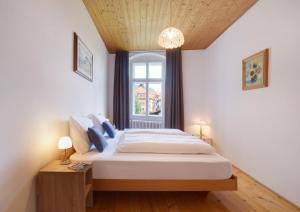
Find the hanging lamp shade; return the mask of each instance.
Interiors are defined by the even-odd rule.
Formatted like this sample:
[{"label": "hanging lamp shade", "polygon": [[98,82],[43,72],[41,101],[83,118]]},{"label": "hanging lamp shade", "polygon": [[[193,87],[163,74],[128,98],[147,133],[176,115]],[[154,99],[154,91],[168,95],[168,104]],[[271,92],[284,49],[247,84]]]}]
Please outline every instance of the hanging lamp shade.
[{"label": "hanging lamp shade", "polygon": [[172,27],[168,27],[161,32],[159,36],[158,43],[160,46],[166,49],[170,49],[177,48],[183,45],[184,43],[184,38],[183,34],[179,29]]}]

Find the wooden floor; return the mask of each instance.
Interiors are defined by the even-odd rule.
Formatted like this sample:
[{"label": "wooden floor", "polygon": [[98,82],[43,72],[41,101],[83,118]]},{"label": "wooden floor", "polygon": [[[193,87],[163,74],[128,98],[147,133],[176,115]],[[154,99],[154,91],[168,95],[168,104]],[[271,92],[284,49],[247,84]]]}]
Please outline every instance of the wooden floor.
[{"label": "wooden floor", "polygon": [[234,173],[238,178],[239,191],[229,192],[211,192],[207,193],[201,192],[94,192],[94,207],[87,209],[87,212],[100,212],[104,211],[111,212],[187,212],[233,211],[241,212],[254,211],[289,212],[296,211],[300,211],[297,207],[289,203],[275,194],[246,175],[238,169],[234,169]]}]

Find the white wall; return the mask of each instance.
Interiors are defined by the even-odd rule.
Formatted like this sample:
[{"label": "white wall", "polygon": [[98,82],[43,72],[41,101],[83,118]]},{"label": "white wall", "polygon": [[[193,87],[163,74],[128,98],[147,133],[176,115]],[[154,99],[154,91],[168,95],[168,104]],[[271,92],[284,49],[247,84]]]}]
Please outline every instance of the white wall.
[{"label": "white wall", "polygon": [[108,68],[107,79],[107,107],[108,117],[112,122],[113,118],[113,98],[114,90],[113,92],[114,86],[114,76],[115,58],[115,54],[108,54],[108,60],[107,64]]},{"label": "white wall", "polygon": [[[207,119],[205,111],[206,87],[206,63],[204,55],[206,51],[200,50],[191,50],[187,51],[182,51],[182,62],[183,84],[184,107],[185,131],[189,132],[198,136],[199,132],[199,127],[194,125],[199,122],[204,121]],[[207,129],[202,129],[206,130],[207,133]]]},{"label": "white wall", "polygon": [[[207,114],[213,130],[213,136],[220,152],[243,170],[273,190],[299,206],[300,206],[300,171],[299,167],[300,145],[299,133],[300,127],[300,96],[299,92],[300,72],[299,56],[300,52],[300,0],[285,1],[281,0],[262,0],[255,5],[206,50],[204,56],[207,63],[206,77],[207,85]],[[269,88],[246,91],[242,91],[242,59],[262,50],[270,47]]]},{"label": "white wall", "polygon": [[[81,115],[96,112],[106,113],[106,73],[107,51],[90,17],[81,0],[29,0],[25,1],[9,0],[0,2],[0,68],[1,75],[0,80],[0,143],[1,147],[0,162],[0,211],[6,212],[35,211],[35,193],[34,178],[40,168],[55,157],[57,153],[56,146],[59,136],[68,135],[68,128],[67,121],[70,115]],[[94,83],[89,82],[72,71],[73,47],[73,34],[75,30],[94,54]]]}]

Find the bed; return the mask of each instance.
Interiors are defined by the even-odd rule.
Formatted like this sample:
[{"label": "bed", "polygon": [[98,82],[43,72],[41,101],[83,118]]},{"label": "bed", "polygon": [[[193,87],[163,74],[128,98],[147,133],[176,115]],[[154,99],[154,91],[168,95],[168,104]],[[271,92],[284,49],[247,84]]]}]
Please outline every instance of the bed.
[{"label": "bed", "polygon": [[115,138],[108,138],[108,145],[101,154],[95,148],[84,154],[75,153],[70,156],[71,161],[93,162],[93,184],[94,190],[103,191],[204,191],[227,190],[237,190],[237,179],[232,173],[232,166],[229,160],[216,153],[208,154],[166,154],[144,153],[128,153],[118,152],[117,148],[120,137],[125,133],[120,130]]}]

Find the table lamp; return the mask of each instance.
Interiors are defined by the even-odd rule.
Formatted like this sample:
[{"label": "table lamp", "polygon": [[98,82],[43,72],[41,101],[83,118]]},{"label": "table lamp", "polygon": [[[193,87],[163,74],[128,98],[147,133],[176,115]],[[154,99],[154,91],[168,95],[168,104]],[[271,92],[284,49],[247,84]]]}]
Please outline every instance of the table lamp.
[{"label": "table lamp", "polygon": [[203,136],[202,127],[207,125],[207,123],[203,121],[199,121],[201,122],[196,122],[198,123],[194,124],[200,126],[200,139],[203,139]]},{"label": "table lamp", "polygon": [[61,137],[59,140],[58,145],[58,149],[60,149],[64,150],[64,157],[62,161],[61,162],[62,165],[67,165],[71,163],[71,162],[67,157],[67,149],[72,147],[72,142],[70,137],[66,136],[65,137]]}]

